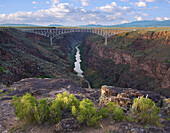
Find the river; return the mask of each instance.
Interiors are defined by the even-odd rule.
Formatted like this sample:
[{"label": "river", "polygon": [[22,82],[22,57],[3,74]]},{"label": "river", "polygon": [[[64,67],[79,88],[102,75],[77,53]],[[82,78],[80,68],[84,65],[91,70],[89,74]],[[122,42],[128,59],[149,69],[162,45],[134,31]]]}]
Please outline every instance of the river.
[{"label": "river", "polygon": [[81,63],[80,55],[80,51],[78,47],[80,45],[76,46],[76,55],[75,56],[76,60],[74,70],[78,73],[76,74],[80,77],[84,77],[83,75],[83,71],[81,69],[80,61]]}]

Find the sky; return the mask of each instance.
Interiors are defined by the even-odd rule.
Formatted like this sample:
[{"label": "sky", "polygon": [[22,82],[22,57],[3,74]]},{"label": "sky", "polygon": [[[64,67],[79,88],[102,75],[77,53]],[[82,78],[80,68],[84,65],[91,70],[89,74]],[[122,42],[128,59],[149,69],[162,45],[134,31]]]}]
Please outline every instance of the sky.
[{"label": "sky", "polygon": [[156,20],[161,21],[166,20],[170,20],[170,0],[0,0],[0,24],[10,23],[17,24],[30,24],[41,25],[58,24],[66,26],[74,26],[90,24],[112,25],[126,23],[134,21],[149,20]]}]

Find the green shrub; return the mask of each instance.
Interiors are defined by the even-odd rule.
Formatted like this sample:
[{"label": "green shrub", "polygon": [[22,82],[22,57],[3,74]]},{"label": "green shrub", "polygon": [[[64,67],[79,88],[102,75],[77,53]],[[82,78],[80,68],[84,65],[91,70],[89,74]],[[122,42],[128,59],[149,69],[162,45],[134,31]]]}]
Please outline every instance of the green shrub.
[{"label": "green shrub", "polygon": [[[36,122],[39,123],[39,119],[38,118],[37,120],[38,116],[35,116],[35,112],[39,109],[37,107],[38,103],[35,98],[31,96],[32,95],[28,93],[25,95],[22,96],[24,97],[20,97],[14,96],[13,98],[13,102],[12,100],[13,105],[16,109],[15,113],[16,115],[19,119],[20,120],[24,120],[25,122],[32,123]],[[37,113],[36,115],[38,115]]]},{"label": "green shrub", "polygon": [[128,31],[125,35],[126,36],[130,35],[129,34]]},{"label": "green shrub", "polygon": [[99,116],[97,109],[95,108],[93,102],[91,100],[87,99],[83,99],[80,103],[78,117],[78,122],[81,123],[85,122],[87,125],[88,126],[93,126],[97,124],[98,124],[98,120],[102,118],[102,116]]},{"label": "green shrub", "polygon": [[65,92],[62,93],[64,94],[59,93],[54,101],[53,100],[49,109],[50,111],[50,118],[51,118],[50,122],[56,123],[60,121],[62,113],[63,110],[65,109],[69,109],[71,110],[73,115],[76,116],[78,112],[78,109],[80,101],[78,100],[77,99],[73,94],[69,95],[69,93]]},{"label": "green shrub", "polygon": [[50,76],[43,76],[37,75],[36,78],[40,78],[42,79],[49,78],[53,78]]},{"label": "green shrub", "polygon": [[29,75],[25,74],[23,75],[26,77]]},{"label": "green shrub", "polygon": [[41,99],[39,102],[37,109],[37,110],[34,115],[35,118],[38,124],[41,124],[44,120],[48,120],[49,116],[49,105],[47,104],[47,100],[45,99]]},{"label": "green shrub", "polygon": [[166,120],[170,121],[170,118],[168,117],[166,117]]},{"label": "green shrub", "polygon": [[115,103],[113,102],[109,102],[107,105],[110,112],[113,112],[115,107],[116,107]]},{"label": "green shrub", "polygon": [[69,109],[67,108],[72,109],[72,106],[75,106],[77,109],[80,103],[79,99],[78,101],[77,99],[73,94],[69,95],[69,93],[65,92],[62,93],[64,94],[59,94],[61,93],[57,94],[57,98],[54,100],[56,101],[60,102],[59,103],[60,108],[65,109]]},{"label": "green shrub", "polygon": [[107,106],[108,106],[110,113],[114,114],[112,115],[112,119],[121,121],[122,120],[124,119],[124,113],[121,107],[120,107],[114,104],[116,103],[113,102],[109,102]]},{"label": "green shrub", "polygon": [[166,59],[165,62],[166,63],[170,63],[170,60]]},{"label": "green shrub", "polygon": [[0,67],[0,70],[5,73],[8,74],[8,71],[6,67]]},{"label": "green shrub", "polygon": [[[47,101],[46,99],[42,99],[39,101],[36,100],[35,97],[31,96],[31,94],[27,93],[21,97],[14,96],[12,101],[13,105],[16,109],[15,113],[19,120],[27,122],[29,124],[33,124],[35,123],[40,124],[46,121],[50,122],[51,123],[58,123],[61,119],[62,114],[66,108],[66,110],[69,110],[72,112],[72,115],[77,116],[78,122],[81,123],[86,123],[88,127],[89,126],[92,126],[97,124],[99,119],[103,118],[102,117],[98,112],[94,105],[92,101],[88,99],[84,99],[80,102],[73,94],[69,95],[69,93],[65,92],[62,94],[58,94],[55,100],[51,101],[47,103]],[[101,109],[101,113],[102,111],[105,113],[102,113],[103,116],[108,117],[108,115],[105,111],[109,112],[107,108],[103,108],[105,109]]]},{"label": "green shrub", "polygon": [[60,121],[62,113],[61,109],[60,105],[61,106],[59,101],[57,100],[53,100],[55,101],[52,101],[50,106],[49,109],[49,113],[50,111],[49,115],[50,119],[48,120],[52,123],[58,123]]},{"label": "green shrub", "polygon": [[73,115],[76,116],[77,116],[78,112],[78,109],[74,106],[72,106],[71,110]]},{"label": "green shrub", "polygon": [[109,109],[105,107],[103,108],[101,108],[99,114],[104,118],[109,117]]},{"label": "green shrub", "polygon": [[117,106],[116,106],[113,112],[113,114],[112,118],[116,120],[119,120],[120,121],[124,119],[124,113],[121,107]]},{"label": "green shrub", "polygon": [[31,70],[28,72],[31,74],[33,74],[33,71]]},{"label": "green shrub", "polygon": [[126,116],[125,119],[130,122],[135,122],[135,120],[134,116]]},{"label": "green shrub", "polygon": [[161,110],[157,107],[156,106],[154,102],[150,99],[146,97],[147,98],[141,97],[134,99],[132,107],[132,111],[136,117],[137,122],[139,122],[143,124],[145,124],[149,123],[159,125],[158,118],[159,120],[159,115],[158,115],[160,111]]}]

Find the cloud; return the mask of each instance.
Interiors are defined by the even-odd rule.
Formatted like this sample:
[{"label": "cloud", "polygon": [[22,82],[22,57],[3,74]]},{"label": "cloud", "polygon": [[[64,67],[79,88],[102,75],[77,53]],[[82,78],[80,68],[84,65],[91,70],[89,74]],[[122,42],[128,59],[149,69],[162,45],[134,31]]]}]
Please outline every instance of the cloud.
[{"label": "cloud", "polygon": [[105,6],[97,7],[95,8],[98,9],[99,9],[106,12],[114,12],[112,11],[116,9],[114,8],[118,5],[114,2],[110,3],[112,4],[106,4]]},{"label": "cloud", "polygon": [[60,2],[60,0],[51,0],[51,4],[52,2],[51,7],[55,8],[57,3],[58,5]]},{"label": "cloud", "polygon": [[0,14],[0,22],[3,23],[26,23],[35,24],[48,25],[50,22],[50,24],[59,23],[65,25],[72,25],[85,24],[90,23],[88,22],[95,24],[93,23],[109,24],[114,22],[115,21],[120,21],[127,20],[126,15],[128,11],[129,13],[129,7],[116,7],[118,6],[114,3],[111,3],[111,6],[114,7],[111,11],[113,12],[109,13],[111,12],[107,12],[103,13],[103,10],[87,10],[82,7],[75,7],[71,4],[67,3],[60,3],[56,4],[47,9],[44,9],[38,10],[34,12],[22,12],[22,11],[9,14]]},{"label": "cloud", "polygon": [[156,20],[158,21],[162,21],[164,20],[160,17],[157,17]]},{"label": "cloud", "polygon": [[170,3],[170,1],[166,0],[141,0],[139,1],[151,2],[166,2]]},{"label": "cloud", "polygon": [[50,4],[50,2],[48,1],[46,1],[46,4]]},{"label": "cloud", "polygon": [[34,1],[33,0],[32,4],[38,4],[38,2]]},{"label": "cloud", "polygon": [[96,21],[90,21],[89,24],[96,24]]},{"label": "cloud", "polygon": [[134,17],[138,20],[136,21],[140,21],[144,19],[140,16],[136,16]]},{"label": "cloud", "polygon": [[35,12],[20,12],[22,11],[18,12],[12,13],[8,15],[5,15],[5,18],[3,14],[0,14],[0,19],[1,19],[3,23],[8,23],[6,22],[13,23],[20,23],[25,22],[29,23],[34,22],[52,22],[57,19],[56,18],[60,20],[61,21],[62,21],[61,18],[62,18],[71,11],[71,5],[70,5],[67,3],[60,3],[62,4],[58,4],[55,8],[52,7],[48,9],[42,10],[38,10]]},{"label": "cloud", "polygon": [[125,7],[127,6],[120,7],[122,6],[117,7],[117,4],[114,2],[110,3],[112,4],[106,4],[105,6],[97,7],[95,8],[98,9],[99,9],[105,12],[110,13],[124,12],[125,13],[130,12],[133,10],[129,7]]},{"label": "cloud", "polygon": [[70,25],[76,24],[80,23],[80,24],[84,23],[88,23],[91,21],[100,22],[113,21],[113,19],[108,19],[107,21],[107,15],[105,15],[98,11],[88,11],[83,8],[75,7],[71,4],[67,3],[60,3],[56,5],[54,6],[56,7],[51,7],[48,9],[44,9],[38,10],[34,12],[22,12],[22,11],[9,14],[0,14],[0,22],[3,23],[25,23],[38,24],[45,25],[51,23],[60,23]]},{"label": "cloud", "polygon": [[138,7],[147,7],[147,6],[146,2],[141,1],[137,2],[134,2],[136,3],[131,2],[129,3]]},{"label": "cloud", "polygon": [[52,4],[57,4],[61,2],[58,0],[51,0]]},{"label": "cloud", "polygon": [[119,0],[122,1],[128,2],[130,0]]},{"label": "cloud", "polygon": [[105,16],[106,14],[105,19],[105,23],[106,21],[114,23],[113,22],[113,21],[117,21],[117,20],[121,21],[129,19],[127,17],[128,14],[132,12],[132,9],[130,7],[122,6],[116,6],[118,5],[114,2],[113,2],[109,4],[104,5],[106,6],[96,7],[96,9],[97,9],[103,12],[104,12]]},{"label": "cloud", "polygon": [[128,23],[130,23],[126,20],[124,20],[120,22],[122,23],[120,24]]},{"label": "cloud", "polygon": [[81,8],[81,11],[85,13],[87,13],[87,11],[83,8]]},{"label": "cloud", "polygon": [[82,4],[82,6],[88,6],[88,2],[91,0],[80,0]]},{"label": "cloud", "polygon": [[[144,17],[149,16],[149,14],[141,12],[138,12],[134,11],[136,12],[133,11],[127,14],[130,14],[131,16],[146,16]],[[136,18],[137,18],[138,17],[136,17]]]},{"label": "cloud", "polygon": [[158,2],[163,1],[165,0],[144,0],[147,2]]},{"label": "cloud", "polygon": [[170,20],[170,18],[166,17],[161,17],[163,18],[159,17],[156,17],[156,20],[159,21]]},{"label": "cloud", "polygon": [[156,6],[152,8],[146,8],[148,7],[144,8],[137,8],[142,11],[150,10],[154,10],[159,8]]},{"label": "cloud", "polygon": [[[98,7],[94,10],[87,10],[86,8],[82,7],[76,7],[72,4],[66,3],[62,3],[61,4],[59,0],[47,0],[50,2],[51,6],[48,8],[39,10],[37,9],[32,12],[26,12],[24,11],[16,12],[8,14],[1,14],[0,12],[0,23],[26,23],[37,24],[46,25],[50,24],[59,23],[65,25],[80,25],[89,23],[96,24],[94,23],[101,24],[108,24],[121,22],[122,23],[128,22],[130,20],[134,20],[134,18],[139,21],[144,19],[145,17],[149,15],[149,14],[143,12],[143,11],[139,12],[139,10],[137,11],[132,8],[125,6],[120,6],[115,2]],[[168,20],[169,18],[164,16],[163,20]]]},{"label": "cloud", "polygon": [[0,7],[6,7],[4,5],[0,5]]},{"label": "cloud", "polygon": [[106,20],[109,21],[121,20],[128,19],[122,14],[124,13],[122,13],[118,12],[120,13],[110,14],[106,16]]},{"label": "cloud", "polygon": [[109,5],[113,6],[117,6],[116,2],[113,2]]},{"label": "cloud", "polygon": [[162,18],[165,20],[170,20],[170,18],[166,17]]},{"label": "cloud", "polygon": [[141,13],[141,15],[145,16],[149,16],[149,14],[145,13]]}]

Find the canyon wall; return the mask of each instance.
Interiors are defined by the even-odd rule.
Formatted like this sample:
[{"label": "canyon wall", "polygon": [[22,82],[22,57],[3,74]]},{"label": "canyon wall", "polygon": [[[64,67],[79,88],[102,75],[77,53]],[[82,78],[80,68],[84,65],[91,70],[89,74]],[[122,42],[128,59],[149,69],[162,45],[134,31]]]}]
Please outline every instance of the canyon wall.
[{"label": "canyon wall", "polygon": [[[92,35],[88,38],[84,46],[84,52],[86,56],[84,57],[86,62],[85,77],[91,83],[93,87],[99,87],[103,84],[112,85],[123,87],[131,87],[136,89],[149,90],[154,90],[158,92],[163,93],[167,96],[169,96],[170,86],[170,70],[169,66],[170,54],[168,53],[170,50],[170,32],[138,32],[126,33],[117,35],[110,38],[108,44],[110,45],[105,46],[98,40],[96,36]],[[142,54],[137,54],[140,52]]]},{"label": "canyon wall", "polygon": [[35,34],[25,33],[19,30],[12,28],[5,28],[0,30],[0,84],[5,84],[9,85],[24,78],[36,77],[39,78],[69,78],[78,81],[80,80],[73,72],[71,55],[74,48],[75,43],[84,41],[84,37],[82,34],[78,33],[62,34],[64,35],[56,36],[53,40],[53,47],[50,46],[50,42],[49,38]]}]

